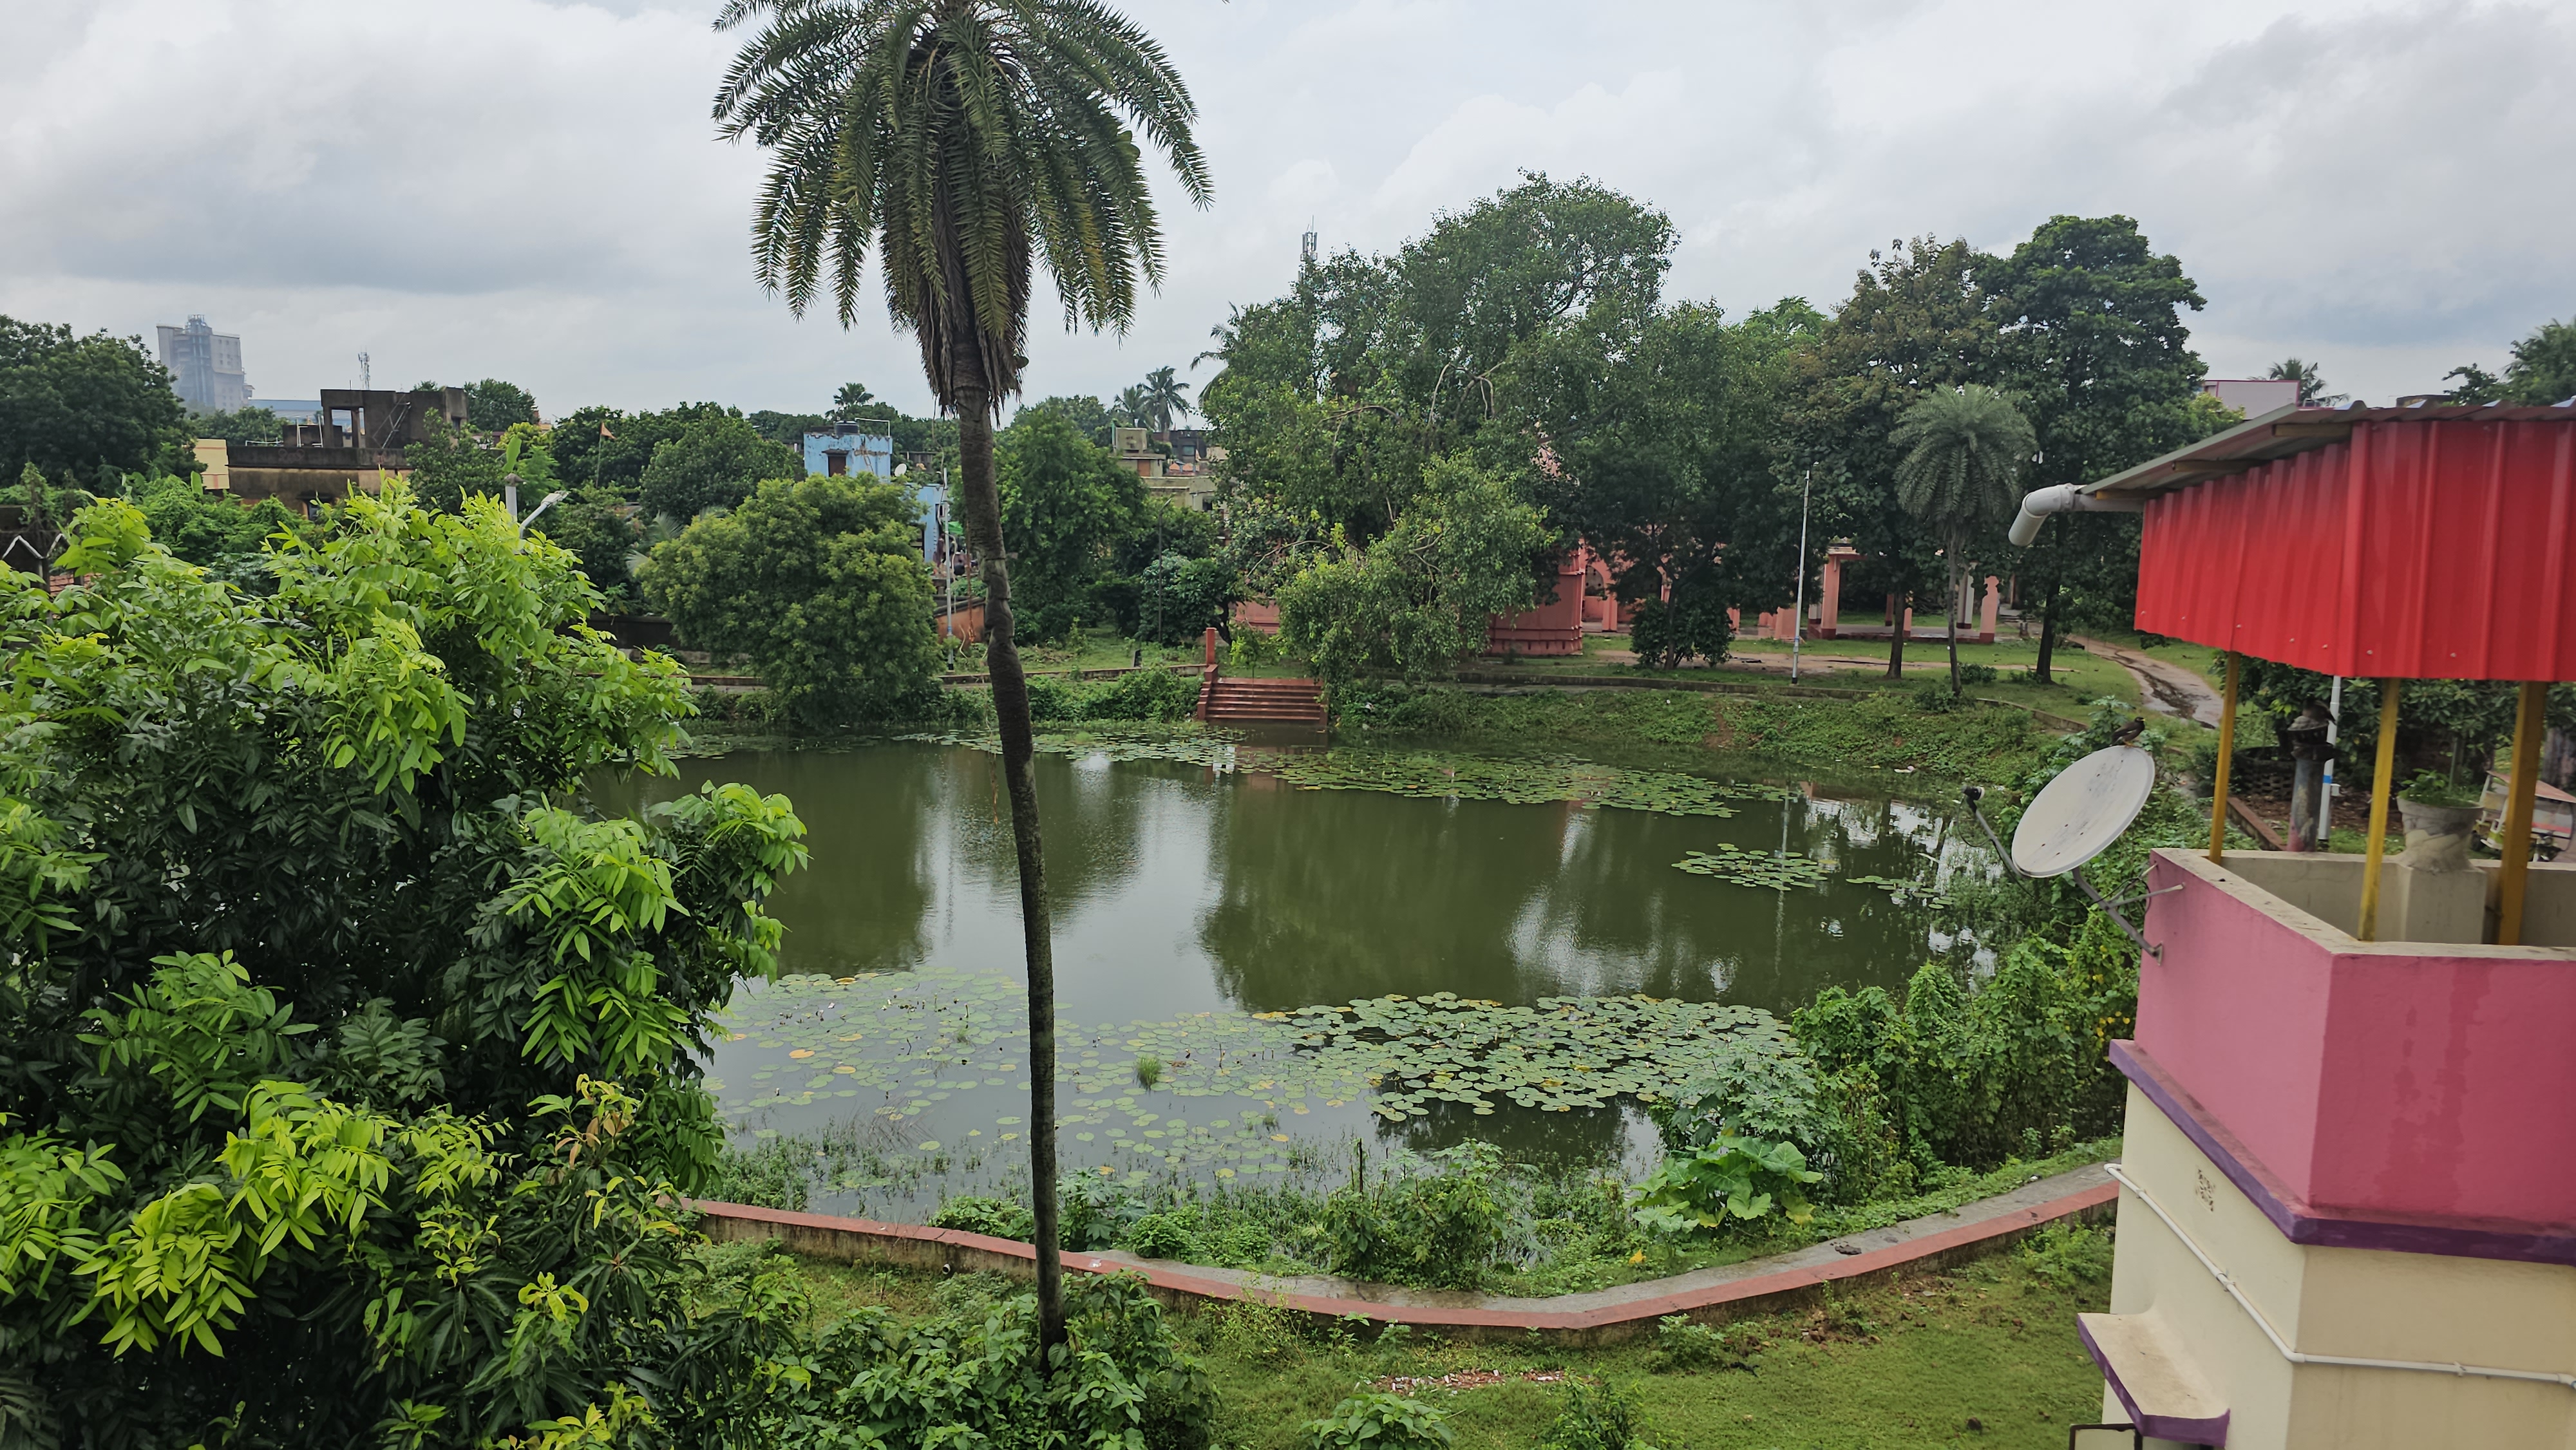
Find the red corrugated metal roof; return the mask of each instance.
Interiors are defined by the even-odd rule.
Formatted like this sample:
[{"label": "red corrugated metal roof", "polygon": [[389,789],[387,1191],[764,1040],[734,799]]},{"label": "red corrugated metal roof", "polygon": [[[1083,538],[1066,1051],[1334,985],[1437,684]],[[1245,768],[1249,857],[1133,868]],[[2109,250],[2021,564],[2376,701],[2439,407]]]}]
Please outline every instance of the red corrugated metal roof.
[{"label": "red corrugated metal roof", "polygon": [[2576,409],[2321,409],[2274,415],[2087,488],[2088,492],[2146,494],[2137,625],[2140,629],[2328,673],[2374,677],[2576,681]]}]

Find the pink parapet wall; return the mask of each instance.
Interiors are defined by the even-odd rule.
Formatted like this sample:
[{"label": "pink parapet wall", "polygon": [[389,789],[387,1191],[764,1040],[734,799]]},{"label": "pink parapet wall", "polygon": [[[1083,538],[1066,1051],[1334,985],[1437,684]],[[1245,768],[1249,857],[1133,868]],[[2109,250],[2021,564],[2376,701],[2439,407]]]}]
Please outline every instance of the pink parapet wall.
[{"label": "pink parapet wall", "polygon": [[2576,1224],[2576,980],[2576,950],[2361,942],[2196,853],[2160,850],[2150,870],[2151,897],[2144,935],[2163,950],[2142,965],[2135,1045],[2286,1193],[2323,1210],[2421,1220],[2559,1228]]}]

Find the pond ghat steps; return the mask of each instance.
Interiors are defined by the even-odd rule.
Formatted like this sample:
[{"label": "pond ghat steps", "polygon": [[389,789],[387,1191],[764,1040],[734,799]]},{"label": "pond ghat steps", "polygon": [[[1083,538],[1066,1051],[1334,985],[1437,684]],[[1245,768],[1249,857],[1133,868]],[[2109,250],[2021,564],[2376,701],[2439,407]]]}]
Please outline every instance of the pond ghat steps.
[{"label": "pond ghat steps", "polygon": [[1318,682],[1308,679],[1218,678],[1208,685],[1199,718],[1211,724],[1281,723],[1326,728],[1327,717]]},{"label": "pond ghat steps", "polygon": [[[1062,1263],[1073,1273],[1141,1273],[1157,1298],[1169,1303],[1257,1299],[1331,1322],[1354,1316],[1474,1340],[1533,1334],[1569,1345],[1608,1343],[1652,1332],[1658,1319],[1677,1314],[1708,1323],[1791,1308],[1819,1300],[1834,1289],[1964,1262],[2009,1248],[2046,1223],[2067,1218],[2104,1219],[2113,1211],[2118,1190],[2104,1167],[2094,1164],[1958,1208],[1761,1259],[1600,1290],[1541,1299],[1406,1289],[1320,1276],[1290,1278],[1138,1258],[1122,1252],[1065,1253]],[[775,1239],[802,1256],[853,1262],[883,1262],[948,1272],[995,1271],[1026,1280],[1034,1275],[1034,1251],[1030,1244],[959,1231],[692,1200],[706,1236],[720,1242]]]}]

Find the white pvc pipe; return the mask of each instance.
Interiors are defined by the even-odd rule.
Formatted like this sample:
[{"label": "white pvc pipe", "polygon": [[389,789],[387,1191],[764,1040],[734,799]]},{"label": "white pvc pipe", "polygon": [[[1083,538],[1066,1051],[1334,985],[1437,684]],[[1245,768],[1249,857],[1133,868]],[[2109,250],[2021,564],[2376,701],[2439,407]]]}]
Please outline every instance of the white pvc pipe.
[{"label": "white pvc pipe", "polygon": [[2035,539],[2047,515],[2063,512],[2138,513],[2143,511],[2143,500],[2132,498],[2116,498],[2084,493],[2075,485],[2058,485],[2032,491],[2023,497],[2019,512],[2009,531],[2010,540],[2015,546],[2028,547]]},{"label": "white pvc pipe", "polygon": [[2375,1359],[2301,1353],[2293,1349],[2227,1272],[2218,1266],[2180,1224],[2116,1164],[2105,1164],[2107,1173],[2134,1195],[2166,1225],[2258,1327],[2285,1360],[2295,1365],[2376,1369],[2549,1383],[2576,1390],[2576,1375],[2454,1363]]}]

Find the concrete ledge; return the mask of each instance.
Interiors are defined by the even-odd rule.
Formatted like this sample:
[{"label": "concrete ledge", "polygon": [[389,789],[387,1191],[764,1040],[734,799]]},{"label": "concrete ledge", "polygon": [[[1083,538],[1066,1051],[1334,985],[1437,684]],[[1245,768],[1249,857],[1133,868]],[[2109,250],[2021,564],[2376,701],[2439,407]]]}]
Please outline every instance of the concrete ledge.
[{"label": "concrete ledge", "polygon": [[[1068,1272],[1141,1274],[1155,1297],[1168,1304],[1260,1300],[1327,1321],[1356,1317],[1387,1324],[1399,1323],[1470,1340],[1535,1335],[1576,1345],[1614,1342],[1652,1331],[1656,1320],[1676,1314],[1711,1323],[1818,1302],[1831,1292],[1979,1258],[2011,1246],[2046,1223],[2064,1218],[2107,1219],[2114,1210],[2118,1189],[2098,1166],[2043,1180],[1961,1208],[1746,1263],[1553,1299],[1526,1299],[1409,1290],[1322,1277],[1279,1279],[1230,1270],[1144,1260],[1120,1252],[1068,1253],[1062,1259]],[[1034,1248],[1025,1243],[959,1231],[692,1200],[708,1238],[721,1242],[772,1239],[801,1256],[956,1272],[993,1271],[1024,1279],[1034,1276]]]}]

